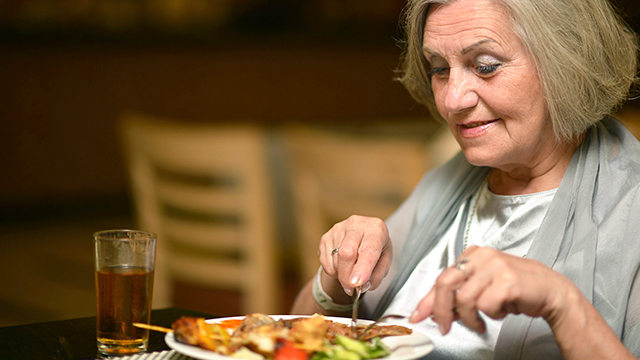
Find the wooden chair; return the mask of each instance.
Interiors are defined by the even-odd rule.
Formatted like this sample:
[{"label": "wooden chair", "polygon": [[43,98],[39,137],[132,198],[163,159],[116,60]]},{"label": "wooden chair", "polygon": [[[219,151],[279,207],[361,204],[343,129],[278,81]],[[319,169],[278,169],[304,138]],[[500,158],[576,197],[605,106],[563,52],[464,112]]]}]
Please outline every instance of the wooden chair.
[{"label": "wooden chair", "polygon": [[236,289],[242,293],[242,312],[278,313],[280,289],[279,274],[276,258],[271,184],[267,158],[267,136],[260,128],[247,125],[221,125],[186,123],[170,121],[136,113],[126,113],[122,119],[122,132],[138,221],[140,228],[158,233],[158,245],[154,307],[172,305],[172,284],[177,281],[213,288]]},{"label": "wooden chair", "polygon": [[390,215],[409,194],[430,165],[426,139],[434,127],[419,127],[418,131],[428,131],[422,136],[416,136],[411,127],[404,135],[382,129],[374,134],[356,134],[351,132],[326,130],[295,124],[283,131],[283,142],[289,165],[290,181],[292,189],[292,200],[298,233],[302,271],[305,281],[315,275],[319,266],[318,255],[318,246],[321,236],[334,224],[354,214],[379,217],[383,219]]}]

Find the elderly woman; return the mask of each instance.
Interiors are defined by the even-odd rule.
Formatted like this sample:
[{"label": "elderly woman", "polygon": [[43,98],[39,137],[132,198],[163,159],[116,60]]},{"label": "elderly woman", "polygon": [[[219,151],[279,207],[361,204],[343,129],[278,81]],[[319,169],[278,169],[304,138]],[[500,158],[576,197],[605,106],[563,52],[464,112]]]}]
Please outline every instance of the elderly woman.
[{"label": "elderly woman", "polygon": [[292,312],[346,315],[350,309],[350,295],[357,286],[366,291],[362,316],[372,318],[391,313],[408,316],[407,325],[429,335],[435,343],[434,353],[427,358],[510,359],[622,359],[640,355],[640,144],[618,121],[606,115],[622,103],[636,79],[637,64],[636,39],[604,0],[411,0],[406,15],[407,38],[401,80],[413,96],[446,121],[463,151],[446,164],[426,174],[412,194],[387,221],[355,215],[336,225],[320,239],[320,273],[299,294]]}]

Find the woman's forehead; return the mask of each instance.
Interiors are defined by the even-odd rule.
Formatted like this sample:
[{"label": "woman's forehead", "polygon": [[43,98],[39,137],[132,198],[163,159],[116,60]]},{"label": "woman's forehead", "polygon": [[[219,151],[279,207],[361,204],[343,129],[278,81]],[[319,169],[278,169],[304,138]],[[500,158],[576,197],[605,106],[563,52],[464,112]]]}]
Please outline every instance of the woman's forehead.
[{"label": "woman's forehead", "polygon": [[451,50],[455,48],[458,52],[465,53],[468,48],[480,43],[495,43],[505,46],[509,46],[520,41],[513,30],[507,11],[503,6],[492,0],[457,0],[446,4],[439,4],[431,6],[427,15],[424,30],[424,50],[428,53],[436,50],[435,48],[445,46]]}]

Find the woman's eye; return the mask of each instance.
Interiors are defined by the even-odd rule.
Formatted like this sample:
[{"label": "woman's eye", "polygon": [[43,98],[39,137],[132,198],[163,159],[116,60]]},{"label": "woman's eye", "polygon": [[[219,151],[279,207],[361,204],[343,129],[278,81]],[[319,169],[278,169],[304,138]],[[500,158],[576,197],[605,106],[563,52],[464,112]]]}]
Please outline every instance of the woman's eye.
[{"label": "woman's eye", "polygon": [[487,75],[490,74],[494,72],[498,69],[500,65],[496,64],[492,64],[494,65],[481,65],[477,67],[478,74],[479,73],[483,75]]},{"label": "woman's eye", "polygon": [[445,73],[448,69],[447,67],[435,67],[426,73],[430,76],[437,75],[441,75]]}]

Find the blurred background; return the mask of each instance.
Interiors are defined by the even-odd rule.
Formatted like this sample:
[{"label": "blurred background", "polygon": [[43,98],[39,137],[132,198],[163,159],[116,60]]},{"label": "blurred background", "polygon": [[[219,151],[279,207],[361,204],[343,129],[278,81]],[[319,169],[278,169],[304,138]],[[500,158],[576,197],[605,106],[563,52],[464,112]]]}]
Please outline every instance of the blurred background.
[{"label": "blurred background", "polygon": [[[118,121],[127,110],[180,121],[211,124],[258,123],[274,140],[280,127],[293,123],[361,133],[374,123],[386,129],[409,124],[398,131],[426,143],[438,134],[438,127],[393,78],[400,54],[398,20],[406,1],[393,0],[0,0],[0,167],[0,277],[0,326],[94,315],[92,232],[103,229],[137,227],[137,223]],[[268,150],[274,177],[278,270],[282,280],[281,312],[286,312],[303,282],[298,255],[298,230],[292,219],[292,196],[284,175],[283,157],[276,141]],[[177,284],[171,303],[219,315],[238,313],[236,293]],[[640,6],[633,0],[614,0],[637,32],[640,21]],[[620,114],[633,127],[637,128],[638,101],[631,101]]]}]

